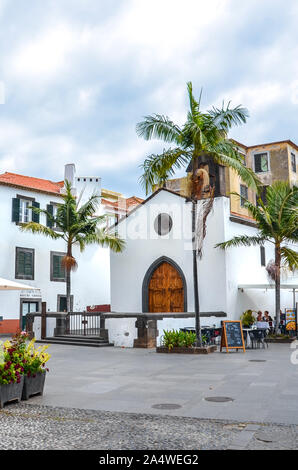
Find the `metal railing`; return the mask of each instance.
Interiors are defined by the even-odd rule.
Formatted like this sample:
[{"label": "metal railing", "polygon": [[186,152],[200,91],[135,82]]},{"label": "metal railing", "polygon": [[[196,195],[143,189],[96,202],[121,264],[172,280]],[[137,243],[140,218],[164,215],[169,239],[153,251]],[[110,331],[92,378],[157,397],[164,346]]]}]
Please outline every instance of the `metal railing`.
[{"label": "metal railing", "polygon": [[98,336],[100,333],[100,313],[82,312],[71,312],[66,315],[66,334],[72,335],[85,336]]}]

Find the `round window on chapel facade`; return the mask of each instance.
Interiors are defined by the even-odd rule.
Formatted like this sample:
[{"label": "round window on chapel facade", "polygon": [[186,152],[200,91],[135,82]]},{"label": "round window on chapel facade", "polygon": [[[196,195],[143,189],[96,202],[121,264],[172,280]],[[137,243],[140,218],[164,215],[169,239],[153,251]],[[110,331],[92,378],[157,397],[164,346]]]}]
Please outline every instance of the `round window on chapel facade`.
[{"label": "round window on chapel facade", "polygon": [[172,219],[169,214],[164,213],[160,213],[156,218],[154,222],[154,228],[157,234],[162,236],[167,234],[171,231],[172,227],[173,224]]}]

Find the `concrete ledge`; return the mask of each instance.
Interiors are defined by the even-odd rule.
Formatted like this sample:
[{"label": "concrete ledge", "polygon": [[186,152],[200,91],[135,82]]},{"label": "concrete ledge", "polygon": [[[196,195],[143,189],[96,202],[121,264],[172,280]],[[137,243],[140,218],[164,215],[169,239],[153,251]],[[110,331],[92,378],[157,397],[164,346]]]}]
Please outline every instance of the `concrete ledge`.
[{"label": "concrete ledge", "polygon": [[[107,313],[101,313],[101,317],[106,319],[111,318],[118,318],[135,317],[133,318],[140,317],[144,317],[147,319],[151,319],[160,320],[164,318],[194,318],[196,313],[192,312],[178,312],[180,313],[175,312],[163,313],[165,312],[157,313],[150,313],[138,312],[130,313],[122,312],[124,313],[114,312],[109,312]],[[220,312],[202,312],[200,315],[201,318],[215,317],[222,318],[227,318],[227,313],[219,311]]]}]

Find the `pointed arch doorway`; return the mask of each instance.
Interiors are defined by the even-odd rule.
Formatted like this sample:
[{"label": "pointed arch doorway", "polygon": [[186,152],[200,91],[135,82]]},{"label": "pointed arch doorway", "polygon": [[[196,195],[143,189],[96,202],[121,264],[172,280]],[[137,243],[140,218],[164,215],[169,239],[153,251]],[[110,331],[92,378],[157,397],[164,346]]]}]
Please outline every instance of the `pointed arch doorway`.
[{"label": "pointed arch doorway", "polygon": [[159,313],[180,312],[187,312],[187,302],[186,283],[184,275],[180,267],[172,260],[166,257],[161,257],[152,264],[145,275],[143,283],[143,312]]}]

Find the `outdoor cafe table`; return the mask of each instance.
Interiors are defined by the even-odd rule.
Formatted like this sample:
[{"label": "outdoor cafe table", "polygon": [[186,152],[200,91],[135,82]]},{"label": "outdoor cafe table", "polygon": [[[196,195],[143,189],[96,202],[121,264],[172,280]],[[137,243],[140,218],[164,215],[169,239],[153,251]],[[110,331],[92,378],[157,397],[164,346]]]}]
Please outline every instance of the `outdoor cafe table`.
[{"label": "outdoor cafe table", "polygon": [[265,332],[269,330],[270,328],[268,323],[266,322],[257,322],[256,327],[252,328],[243,328],[243,332],[247,332],[245,341],[247,349],[252,347],[252,343],[250,335],[250,332],[260,331]]}]

